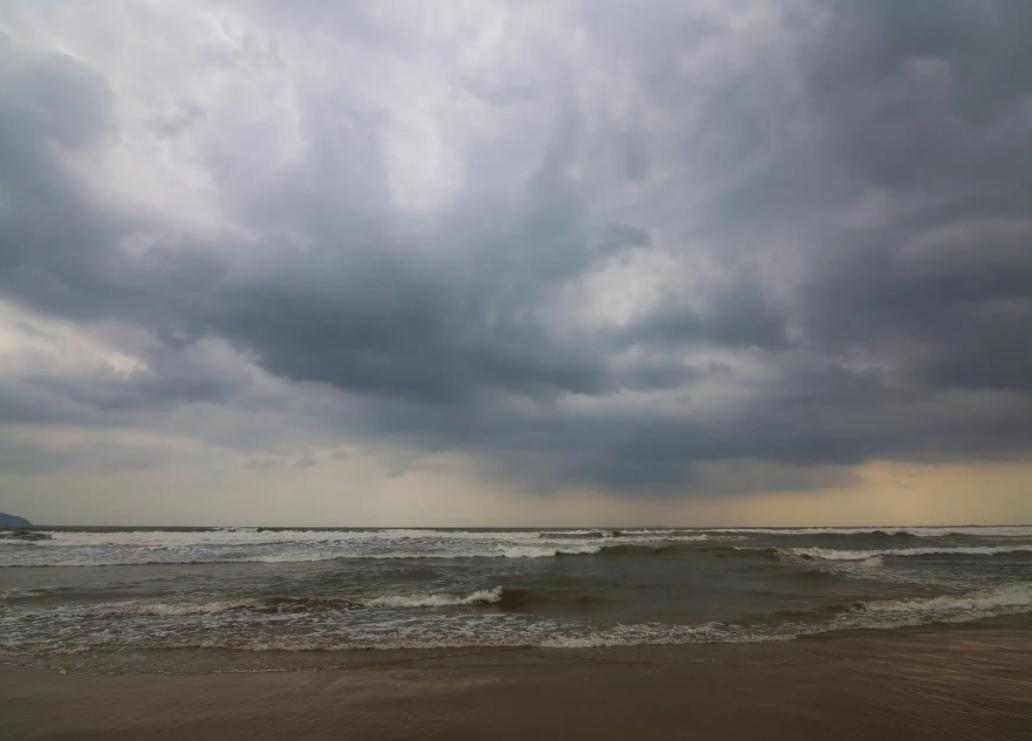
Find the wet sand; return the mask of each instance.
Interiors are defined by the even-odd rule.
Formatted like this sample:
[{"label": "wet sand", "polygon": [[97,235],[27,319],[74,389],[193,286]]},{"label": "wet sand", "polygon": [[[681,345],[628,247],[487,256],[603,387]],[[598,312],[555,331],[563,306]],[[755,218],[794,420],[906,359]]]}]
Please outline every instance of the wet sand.
[{"label": "wet sand", "polygon": [[440,738],[458,739],[579,738],[794,739],[1027,739],[1032,735],[1032,634],[1026,624],[1000,624],[861,634],[763,644],[561,650],[491,650],[470,652],[360,657],[353,668],[317,671],[201,674],[79,675],[8,666],[0,667],[0,705],[5,738],[117,739]]}]

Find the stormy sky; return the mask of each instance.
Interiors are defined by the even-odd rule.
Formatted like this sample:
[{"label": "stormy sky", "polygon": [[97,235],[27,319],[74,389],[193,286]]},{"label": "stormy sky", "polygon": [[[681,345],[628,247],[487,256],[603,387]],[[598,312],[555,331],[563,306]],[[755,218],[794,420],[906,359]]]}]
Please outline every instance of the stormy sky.
[{"label": "stormy sky", "polygon": [[0,3],[0,508],[43,522],[173,524],[530,524],[619,522],[748,523],[1032,520],[1032,6],[1022,0],[472,3],[206,2]]}]

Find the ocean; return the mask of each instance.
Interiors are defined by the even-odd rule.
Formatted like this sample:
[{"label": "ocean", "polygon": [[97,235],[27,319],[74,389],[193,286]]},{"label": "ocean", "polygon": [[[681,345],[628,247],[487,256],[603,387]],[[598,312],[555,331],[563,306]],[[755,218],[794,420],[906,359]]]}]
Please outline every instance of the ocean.
[{"label": "ocean", "polygon": [[1032,526],[1011,527],[500,529],[44,528],[0,532],[0,662],[82,672],[111,673],[297,669],[339,666],[358,653],[517,647],[560,649],[705,643],[755,643],[981,621],[1032,613]]}]

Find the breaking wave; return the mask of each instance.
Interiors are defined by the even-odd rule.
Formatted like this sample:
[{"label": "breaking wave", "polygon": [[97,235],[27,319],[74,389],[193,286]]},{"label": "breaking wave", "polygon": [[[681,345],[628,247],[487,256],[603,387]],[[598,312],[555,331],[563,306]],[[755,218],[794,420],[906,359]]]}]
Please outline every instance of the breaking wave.
[{"label": "breaking wave", "polygon": [[[293,635],[269,631],[277,625],[275,616],[266,618],[274,622],[238,622],[262,605],[257,600],[221,601],[188,605],[157,603],[127,603],[94,607],[110,611],[115,606],[123,619],[145,621],[128,623],[123,630],[110,630],[106,620],[96,634],[86,632],[65,643],[47,646],[51,653],[80,653],[84,651],[161,648],[221,648],[251,651],[281,651],[498,647],[535,647],[555,649],[578,649],[618,646],[784,641],[844,631],[889,630],[941,623],[961,623],[1032,612],[1032,581],[992,589],[932,596],[850,602],[791,613],[774,613],[754,620],[728,623],[710,622],[695,624],[637,623],[594,628],[582,623],[539,620],[528,622],[470,612],[467,618],[442,616],[435,621],[387,620],[379,618],[355,623],[338,623],[336,618],[321,618],[323,630]],[[389,596],[366,601],[364,605],[397,608],[427,608],[457,605],[498,604],[507,591],[498,587],[465,593],[431,593]],[[52,632],[45,631],[26,638],[24,646],[10,636],[0,644],[11,654],[39,649],[40,641],[52,641]],[[167,622],[156,632],[146,620],[151,617],[187,620],[173,629]],[[202,622],[220,614],[227,615],[229,629],[221,630],[219,622]],[[72,624],[84,630],[81,618],[73,616]]]},{"label": "breaking wave", "polygon": [[88,608],[99,613],[119,615],[170,617],[201,615],[211,615],[228,611],[258,607],[260,603],[255,600],[223,600],[204,603],[133,602],[133,601],[103,604]]},{"label": "breaking wave", "polygon": [[1032,538],[1032,525],[1004,526],[972,526],[947,527],[933,526],[887,527],[862,527],[858,528],[840,527],[772,528],[717,528],[706,530],[712,533],[729,533],[762,535],[807,536],[835,535],[839,536],[860,535],[873,536],[932,537],[971,536],[988,538],[1005,537],[1023,537]]},{"label": "breaking wave", "polygon": [[998,546],[919,547],[915,548],[849,550],[821,548],[781,548],[765,549],[764,553],[782,559],[825,560],[830,561],[865,561],[873,558],[888,557],[914,557],[940,555],[989,556],[1024,553],[1032,553],[1032,545],[1004,545]]},{"label": "breaking wave", "polygon": [[[501,585],[490,589],[483,589],[466,592],[425,592],[377,596],[362,600],[351,600],[335,598],[278,596],[258,598],[219,600],[199,603],[151,601],[128,601],[104,603],[63,608],[67,615],[169,617],[211,615],[228,612],[249,611],[260,613],[301,613],[369,608],[415,608],[484,605],[501,603],[506,592]],[[514,590],[514,597],[525,590]]]},{"label": "breaking wave", "polygon": [[987,590],[970,591],[965,593],[905,599],[875,601],[860,603],[859,611],[868,614],[903,615],[951,618],[976,619],[990,615],[1007,614],[1032,610],[1032,583],[1018,583]]},{"label": "breaking wave", "polygon": [[97,550],[53,548],[0,552],[0,567],[91,567],[250,563],[283,564],[341,560],[504,559],[529,559],[628,553],[658,553],[689,547],[691,543],[709,539],[705,534],[673,539],[605,536],[596,538],[555,539],[551,542],[539,539],[510,542],[471,541],[463,543],[431,542],[419,548],[386,548],[368,547],[364,544],[309,547],[288,544],[268,552],[252,552],[239,548],[209,547],[129,546]]},{"label": "breaking wave", "polygon": [[421,593],[406,595],[397,595],[380,597],[365,601],[364,604],[369,607],[415,608],[424,607],[440,607],[466,605],[489,604],[502,602],[504,587],[498,586],[492,589],[484,589],[466,593]]}]

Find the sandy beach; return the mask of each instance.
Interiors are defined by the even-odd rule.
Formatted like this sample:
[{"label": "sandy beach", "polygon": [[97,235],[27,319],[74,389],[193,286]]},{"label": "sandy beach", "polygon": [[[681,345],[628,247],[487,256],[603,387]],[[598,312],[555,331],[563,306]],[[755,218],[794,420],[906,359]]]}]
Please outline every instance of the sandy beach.
[{"label": "sandy beach", "polygon": [[989,626],[942,627],[749,645],[614,648],[576,651],[531,649],[356,654],[350,669],[245,673],[81,675],[7,666],[0,669],[0,693],[7,739],[216,738],[507,738],[876,739],[1025,739],[1032,724],[1032,643],[1022,621],[1004,620]]}]

